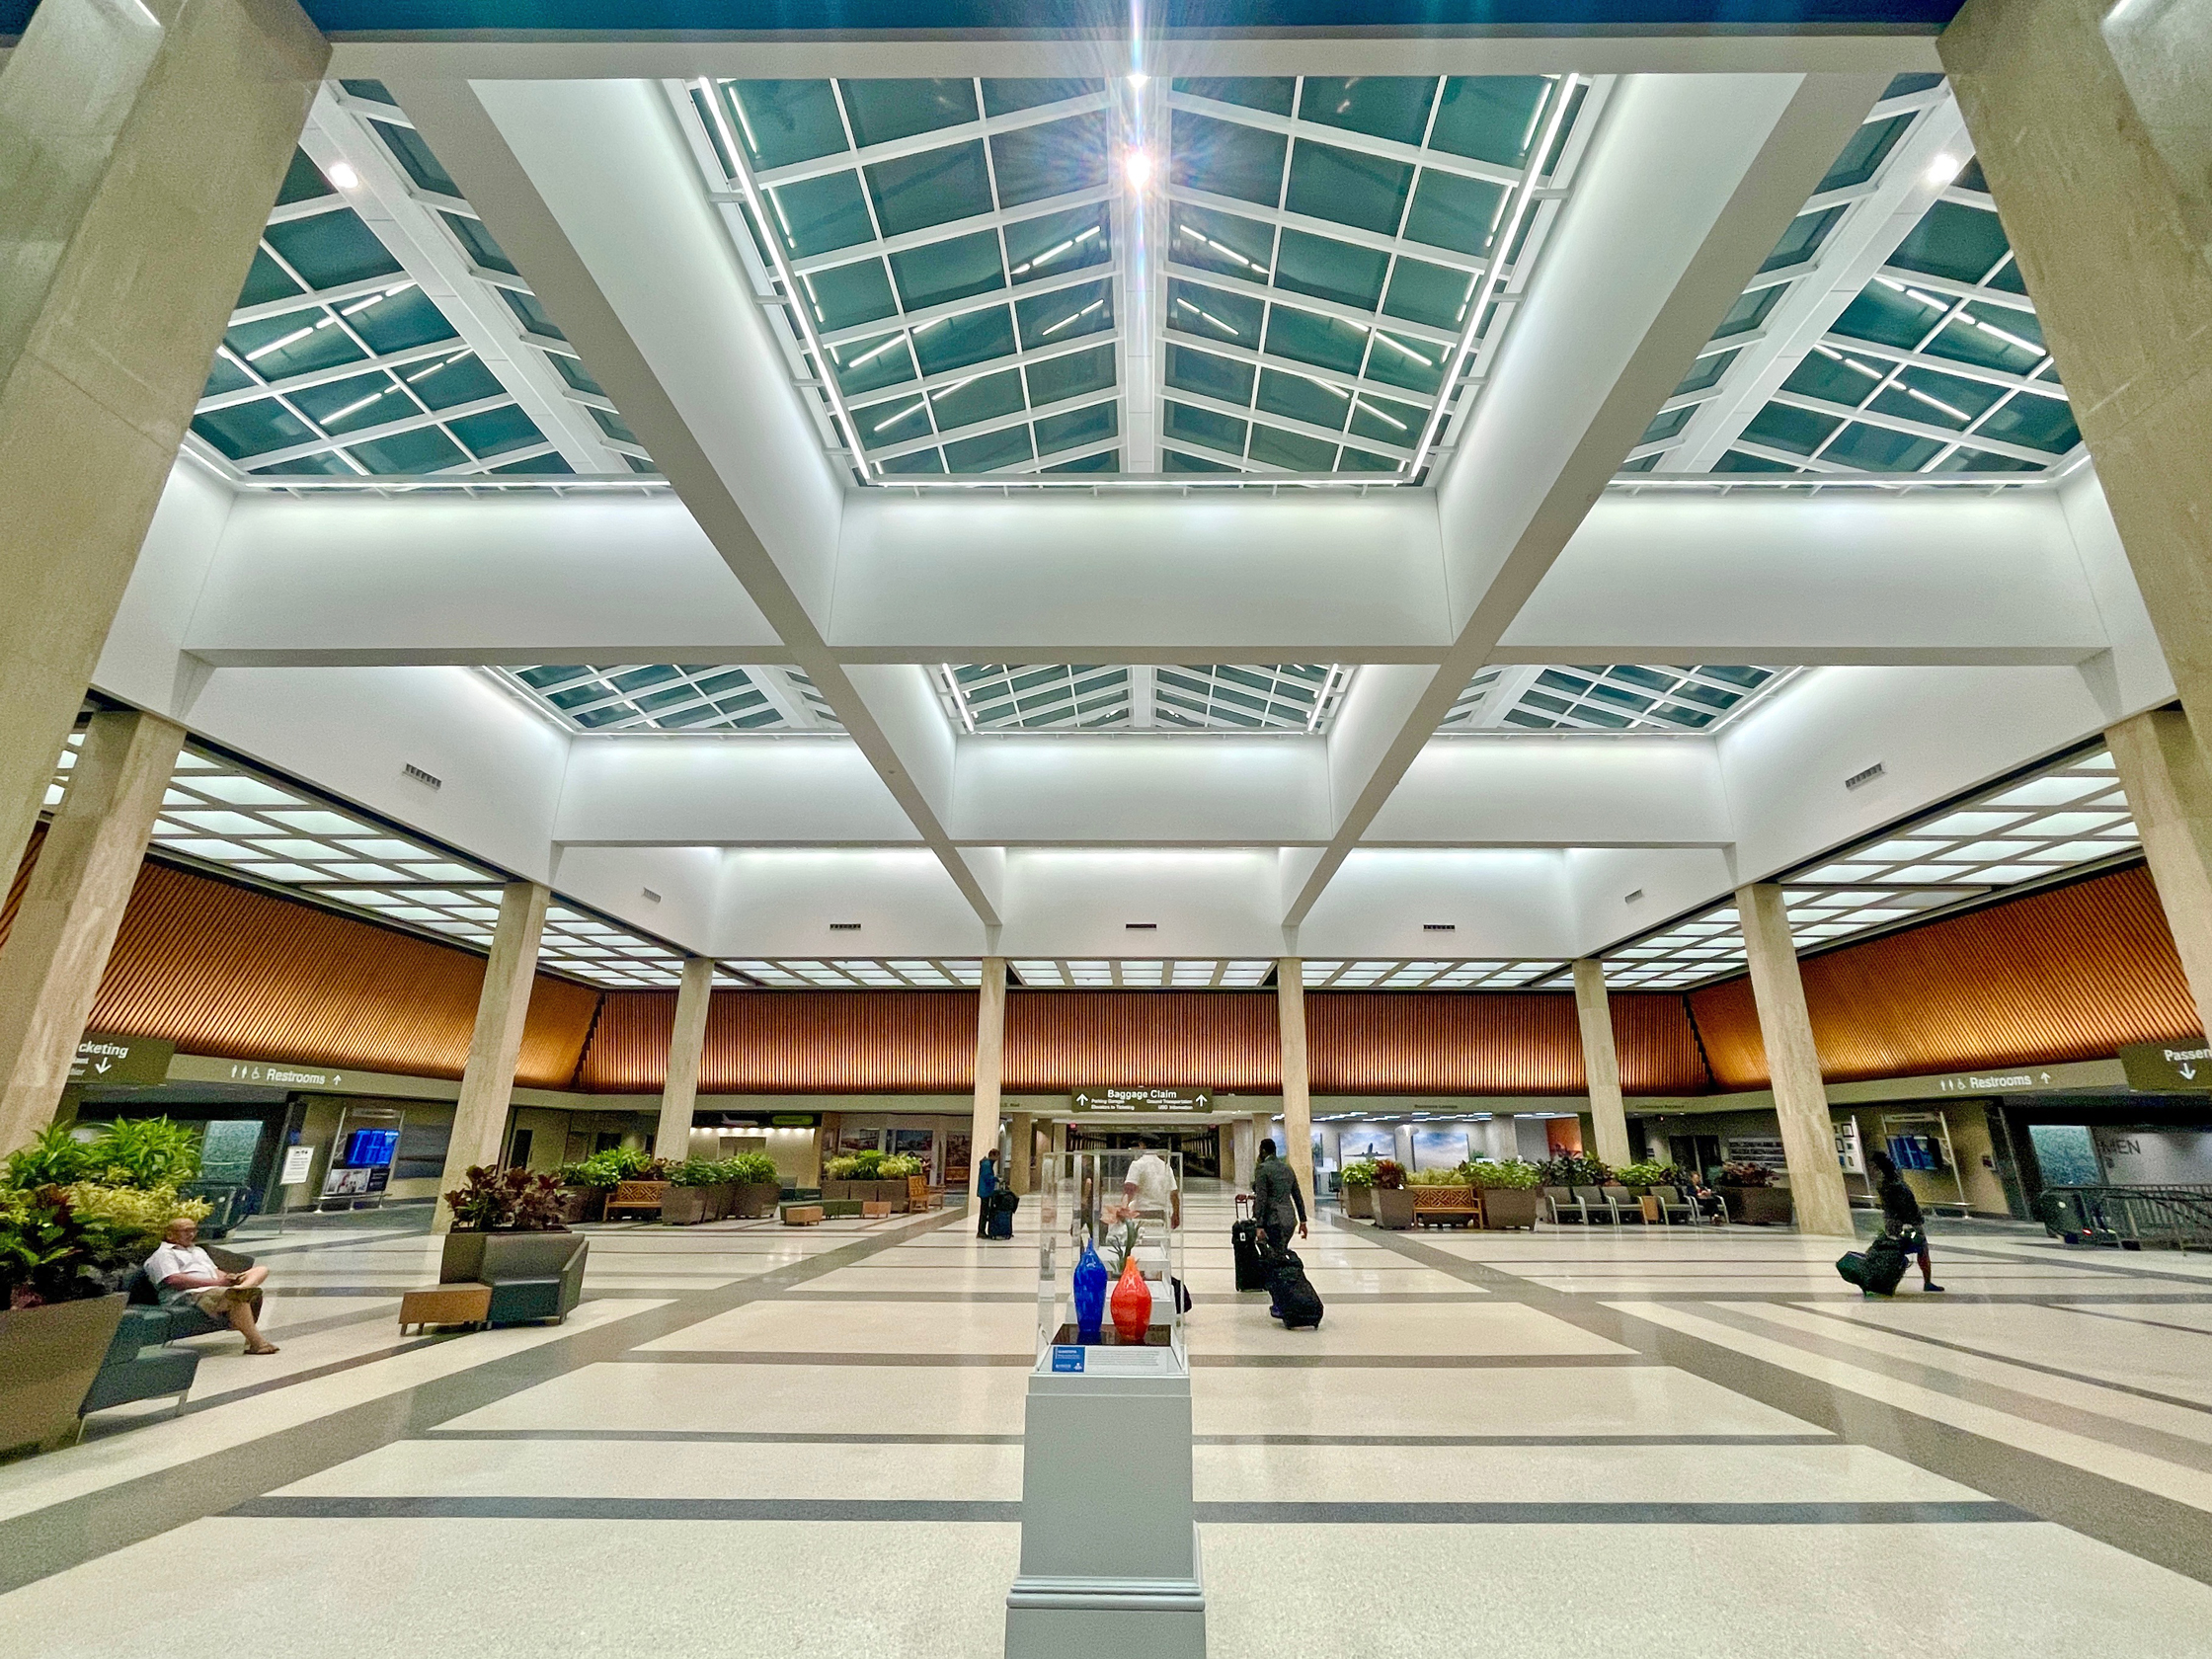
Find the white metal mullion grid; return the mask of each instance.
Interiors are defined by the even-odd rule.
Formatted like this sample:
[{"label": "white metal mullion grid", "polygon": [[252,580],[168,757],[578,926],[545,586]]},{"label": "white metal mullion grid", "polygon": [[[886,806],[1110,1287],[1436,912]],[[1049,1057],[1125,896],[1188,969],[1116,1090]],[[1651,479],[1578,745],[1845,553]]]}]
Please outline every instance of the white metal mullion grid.
[{"label": "white metal mullion grid", "polygon": [[[1263,729],[1309,731],[1334,678],[1335,669],[1327,669],[1321,682],[1286,672],[1287,665],[1211,665],[1203,666],[1176,666],[1179,672],[1204,679],[1205,710],[1199,718],[1211,727],[1219,717],[1220,729],[1242,732],[1255,729],[1224,714],[1217,716],[1217,703],[1226,701],[1221,671],[1226,666],[1269,676],[1269,689],[1257,693],[1242,687],[1235,688],[1241,695],[1258,697],[1269,706],[1263,713],[1253,717]],[[1275,713],[1281,685],[1292,684],[1312,693],[1314,708],[1293,722]],[[1299,699],[1283,698],[1286,705]]]},{"label": "white metal mullion grid", "polygon": [[[1005,241],[1006,212],[996,177],[994,150],[986,136],[981,141],[989,196],[994,209],[992,232],[998,248],[1002,271],[1007,273],[1009,318],[1014,331],[1015,356],[1020,356],[1022,345],[1019,329],[1019,315],[1012,304],[1012,260]],[[1029,426],[1032,408],[1026,371],[1016,367],[1017,381],[1022,393],[1021,424]],[[978,77],[970,82],[980,117],[986,113],[982,80]],[[1035,458],[1038,446],[1033,429],[1030,433],[1031,460]],[[915,370],[920,373],[920,364],[916,358]],[[988,430],[1008,430],[994,427]],[[949,457],[945,465],[950,470]]]},{"label": "white metal mullion grid", "polygon": [[[1613,714],[1629,722],[1629,730],[1694,731],[1706,735],[1740,710],[1745,703],[1772,681],[1772,676],[1749,688],[1727,681],[1700,677],[1695,669],[1662,667],[1650,671],[1677,676],[1672,686],[1662,691],[1611,677],[1611,668],[1587,675],[1593,683],[1581,693],[1560,688],[1542,687],[1547,694],[1561,698],[1572,706],[1564,713],[1541,711],[1545,717],[1568,723],[1586,709]],[[1599,686],[1610,683],[1633,695],[1659,703],[1678,701],[1684,707],[1712,716],[1705,725],[1692,728],[1666,719],[1648,710],[1637,711],[1597,696]],[[1681,685],[1695,683],[1731,694],[1736,699],[1726,710],[1676,697]],[[1592,727],[1606,731],[1621,730],[1593,720]],[[1585,671],[1570,666],[1563,671],[1583,675]]]},{"label": "white metal mullion grid", "polygon": [[[769,696],[751,671],[733,665],[721,665],[704,670],[708,676],[737,672],[745,683],[708,693],[694,673],[676,665],[579,666],[577,685],[594,680],[605,688],[607,695],[586,704],[564,706],[553,704],[552,693],[570,688],[569,684],[538,688],[521,679],[515,672],[498,668],[494,673],[527,698],[544,706],[567,726],[585,733],[624,732],[640,727],[656,730],[714,731],[712,724],[679,729],[660,727],[664,717],[734,696],[749,688]],[[613,685],[613,676],[655,667],[673,668],[676,677],[634,692],[624,691]],[[638,705],[637,697],[661,694],[681,688],[693,693],[689,701],[649,712]],[[581,717],[617,704],[630,710],[629,718],[611,725],[587,726]],[[738,729],[725,726],[724,730],[766,730],[760,727]],[[775,699],[769,698],[767,707],[776,708]],[[733,718],[716,710],[721,720]]]}]

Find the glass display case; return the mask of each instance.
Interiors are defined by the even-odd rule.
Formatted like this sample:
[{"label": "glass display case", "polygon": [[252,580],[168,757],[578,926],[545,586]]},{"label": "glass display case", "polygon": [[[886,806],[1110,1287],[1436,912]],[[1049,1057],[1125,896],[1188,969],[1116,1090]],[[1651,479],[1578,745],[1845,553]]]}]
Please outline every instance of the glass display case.
[{"label": "glass display case", "polygon": [[1183,1231],[1179,1224],[1183,1174],[1181,1153],[1165,1150],[1118,1149],[1059,1152],[1044,1159],[1033,1198],[1039,1207],[1038,1369],[1155,1373],[1187,1370],[1186,1338],[1179,1291],[1183,1278]]}]

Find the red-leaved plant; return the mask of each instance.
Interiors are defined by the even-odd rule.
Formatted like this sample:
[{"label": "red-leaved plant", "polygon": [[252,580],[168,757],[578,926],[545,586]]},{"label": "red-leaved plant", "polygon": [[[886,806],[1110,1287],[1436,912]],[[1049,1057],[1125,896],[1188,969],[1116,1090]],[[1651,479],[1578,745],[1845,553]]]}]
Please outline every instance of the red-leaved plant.
[{"label": "red-leaved plant", "polygon": [[1375,1162],[1374,1187],[1384,1190],[1398,1190],[1404,1188],[1406,1181],[1406,1170],[1396,1160],[1382,1159]]},{"label": "red-leaved plant", "polygon": [[442,1196],[453,1213],[456,1231],[530,1231],[555,1229],[562,1225],[560,1186],[555,1177],[518,1168],[501,1170],[492,1166],[473,1166],[466,1171],[463,1186]]}]

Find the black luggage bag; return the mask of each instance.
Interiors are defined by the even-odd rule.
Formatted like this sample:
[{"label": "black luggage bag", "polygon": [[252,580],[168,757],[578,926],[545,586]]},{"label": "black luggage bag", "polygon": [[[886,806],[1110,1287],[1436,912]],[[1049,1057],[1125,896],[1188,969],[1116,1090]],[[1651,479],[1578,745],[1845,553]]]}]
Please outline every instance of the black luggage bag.
[{"label": "black luggage bag", "polygon": [[1238,1216],[1232,1224],[1231,1235],[1235,1287],[1238,1292],[1266,1291],[1269,1287],[1269,1272],[1261,1250],[1261,1232],[1258,1223],[1243,1211],[1252,1202],[1249,1195],[1239,1195],[1236,1201]]},{"label": "black luggage bag", "polygon": [[1885,1296],[1894,1294],[1905,1273],[1908,1259],[1902,1240],[1885,1233],[1873,1239],[1864,1252],[1847,1252],[1837,1263],[1838,1273],[1847,1281],[1871,1294]]},{"label": "black luggage bag", "polygon": [[1295,1251],[1286,1248],[1269,1260],[1271,1278],[1269,1287],[1274,1305],[1286,1329],[1310,1329],[1319,1327],[1324,1304],[1304,1271],[1302,1261]]},{"label": "black luggage bag", "polygon": [[987,1218],[987,1236],[990,1239],[1011,1239],[1013,1235],[1013,1218],[1019,1202],[1018,1195],[1001,1186],[986,1200]]}]

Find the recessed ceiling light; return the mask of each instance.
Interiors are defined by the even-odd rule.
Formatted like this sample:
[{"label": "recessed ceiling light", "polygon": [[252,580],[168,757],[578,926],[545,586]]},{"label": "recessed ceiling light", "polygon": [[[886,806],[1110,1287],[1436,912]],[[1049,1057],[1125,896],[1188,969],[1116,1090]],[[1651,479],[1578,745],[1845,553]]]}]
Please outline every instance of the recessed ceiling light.
[{"label": "recessed ceiling light", "polygon": [[1934,158],[1927,171],[1927,179],[1930,184],[1938,187],[1948,186],[1961,172],[1965,164],[1963,159],[1947,152]]},{"label": "recessed ceiling light", "polygon": [[1146,149],[1133,147],[1125,154],[1124,165],[1125,176],[1133,190],[1142,193],[1147,189],[1152,177],[1153,167],[1152,159]]},{"label": "recessed ceiling light", "polygon": [[357,188],[360,182],[357,172],[349,162],[340,161],[333,164],[328,170],[327,176],[331,183],[341,190],[352,190]]}]

